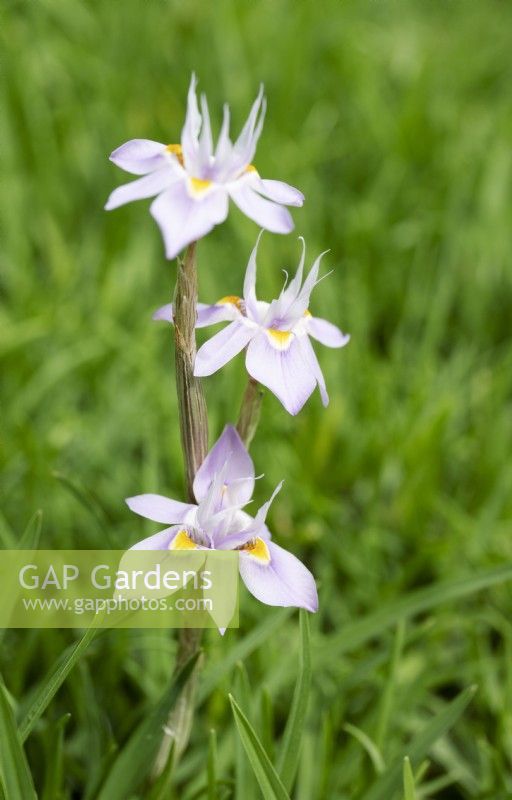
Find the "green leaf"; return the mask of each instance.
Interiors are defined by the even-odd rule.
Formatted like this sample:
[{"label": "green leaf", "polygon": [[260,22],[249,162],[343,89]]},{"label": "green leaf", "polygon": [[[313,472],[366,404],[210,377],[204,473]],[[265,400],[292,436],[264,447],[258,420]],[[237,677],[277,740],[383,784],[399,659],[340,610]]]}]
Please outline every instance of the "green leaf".
[{"label": "green leaf", "polygon": [[295,688],[291,707],[283,737],[282,745],[277,767],[283,783],[289,792],[292,788],[300,757],[300,745],[305,722],[311,683],[311,654],[308,611],[300,610],[300,629],[301,637],[299,671]]},{"label": "green leaf", "polygon": [[192,672],[199,657],[201,651],[198,651],[190,658],[179,672],[174,675],[168,687],[154,709],[144,717],[115,760],[98,795],[98,800],[126,800],[141,784],[148,775],[153,766],[155,758],[162,740],[162,732],[170,712]]},{"label": "green leaf", "polygon": [[145,799],[146,800],[168,800],[171,796],[171,784],[174,767],[174,741],[172,741],[166,763],[163,770],[153,784]]},{"label": "green leaf", "polygon": [[248,758],[265,800],[290,800],[288,793],[279,776],[263,747],[254,729],[232,696],[229,697],[238,732]]},{"label": "green leaf", "polygon": [[352,724],[346,723],[343,727],[344,730],[355,738],[362,746],[367,753],[377,774],[382,774],[385,769],[385,764],[381,753],[379,749],[369,736],[359,728]]},{"label": "green leaf", "polygon": [[[411,760],[418,762],[426,755],[434,743],[454,725],[473,697],[476,691],[476,686],[471,686],[459,694],[442,712],[432,719],[416,737],[407,749],[407,754]],[[396,759],[386,772],[380,777],[367,793],[363,796],[363,800],[387,800],[400,788],[404,755]]]},{"label": "green leaf", "polygon": [[37,510],[31,518],[22,536],[17,545],[17,549],[24,550],[38,550],[42,526],[43,514],[42,510]]},{"label": "green leaf", "polygon": [[403,776],[404,796],[404,800],[417,800],[417,796],[415,790],[415,781],[409,757],[405,756],[403,763]]},{"label": "green leaf", "polygon": [[240,640],[234,647],[226,653],[221,661],[204,670],[198,694],[198,703],[203,702],[219,684],[224,677],[230,673],[238,661],[243,661],[265,641],[273,635],[276,631],[291,615],[295,610],[291,608],[285,608],[265,616],[263,622]]},{"label": "green leaf", "polygon": [[19,726],[19,734],[22,742],[25,741],[59,689],[66,679],[73,668],[83,655],[92,640],[98,632],[98,628],[89,628],[78,642],[65,650],[49,674],[39,686],[31,698],[29,706],[23,716]]},{"label": "green leaf", "polygon": [[489,570],[465,579],[449,582],[437,583],[432,586],[412,592],[364,617],[341,627],[339,633],[327,637],[317,656],[325,663],[331,660],[335,651],[337,655],[350,651],[366,641],[381,634],[384,629],[399,622],[448,601],[460,598],[497,584],[512,580],[512,566],[507,566]]},{"label": "green leaf", "polygon": [[218,795],[217,794],[216,780],[217,772],[217,743],[215,730],[210,730],[209,743],[207,771],[208,783],[208,795],[207,793],[208,800],[217,800]]},{"label": "green leaf", "polygon": [[28,764],[16,726],[14,714],[2,679],[0,676],[0,778],[6,800],[30,800],[37,797]]},{"label": "green leaf", "polygon": [[71,717],[71,714],[64,714],[52,727],[53,729],[49,736],[45,736],[46,762],[45,784],[42,796],[42,800],[56,800],[63,796],[62,787],[64,774],[63,769],[64,731],[67,724]]}]

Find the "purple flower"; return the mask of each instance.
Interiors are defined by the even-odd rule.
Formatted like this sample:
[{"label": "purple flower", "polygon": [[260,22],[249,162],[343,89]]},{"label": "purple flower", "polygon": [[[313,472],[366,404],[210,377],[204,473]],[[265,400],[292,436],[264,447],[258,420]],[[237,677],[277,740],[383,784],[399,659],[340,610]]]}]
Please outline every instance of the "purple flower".
[{"label": "purple flower", "polygon": [[276,233],[288,233],[294,228],[290,212],[283,206],[302,206],[304,198],[300,191],[280,181],[261,179],[252,162],[263,124],[266,106],[262,87],[240,135],[234,144],[230,141],[229,132],[230,117],[229,107],[225,104],[223,121],[217,144],[214,149],[208,107],[205,95],[201,95],[201,113],[196,99],[196,80],[193,74],[188,94],[187,114],[181,137],[181,144],[166,144],[144,139],[134,139],[122,145],[111,154],[110,159],[124,170],[143,177],[114,189],[104,208],[111,210],[134,200],[155,197],[150,209],[162,232],[167,258],[174,258],[185,246],[204,236],[227,218],[229,198],[250,218],[263,228]]},{"label": "purple flower", "polygon": [[[255,292],[256,268],[256,256],[261,233],[248,263],[243,290],[243,298],[228,295],[211,306],[198,304],[197,328],[223,321],[231,323],[206,342],[197,353],[194,372],[196,376],[212,375],[247,346],[246,366],[250,376],[272,391],[290,414],[297,414],[318,384],[324,406],[329,402],[323,375],[309,337],[311,336],[330,348],[342,348],[351,339],[328,321],[312,315],[308,309],[311,292],[317,283],[321,255],[316,260],[303,283],[305,248],[303,239],[303,251],[295,277],[282,291],[279,298],[269,303],[257,300]],[[168,304],[157,311],[152,318],[172,321],[172,306]]]},{"label": "purple flower", "polygon": [[146,494],[126,499],[130,509],[148,519],[170,526],[136,544],[130,549],[169,550],[211,549],[239,551],[239,568],[242,579],[251,593],[261,602],[275,606],[292,606],[301,607],[313,612],[318,609],[318,598],[314,578],[307,568],[293,555],[273,542],[265,521],[270,504],[281,487],[277,487],[272,496],[259,510],[254,518],[242,509],[251,501],[255,483],[255,474],[253,462],[234,427],[227,425],[221,436],[207,456],[196,475],[193,489],[198,504],[187,504],[154,494]]}]

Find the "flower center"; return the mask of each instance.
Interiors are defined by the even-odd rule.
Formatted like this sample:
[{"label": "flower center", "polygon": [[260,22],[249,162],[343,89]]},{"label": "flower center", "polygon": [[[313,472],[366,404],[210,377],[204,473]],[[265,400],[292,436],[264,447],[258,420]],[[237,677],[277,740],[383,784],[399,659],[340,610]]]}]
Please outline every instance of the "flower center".
[{"label": "flower center", "polygon": [[188,550],[197,549],[197,545],[186,530],[180,530],[176,535],[170,544],[168,550]]},{"label": "flower center", "polygon": [[231,304],[235,306],[242,314],[245,312],[245,308],[244,301],[238,296],[230,295],[220,298],[216,303],[216,305],[227,304]]},{"label": "flower center", "polygon": [[166,146],[166,150],[176,157],[180,164],[184,167],[184,161],[182,147],[180,144],[170,144]]},{"label": "flower center", "polygon": [[268,565],[271,560],[269,549],[265,541],[261,538],[257,537],[239,548],[264,565]]},{"label": "flower center", "polygon": [[271,344],[277,349],[281,350],[285,350],[289,348],[293,335],[292,331],[281,330],[270,328],[268,328],[266,332]]}]

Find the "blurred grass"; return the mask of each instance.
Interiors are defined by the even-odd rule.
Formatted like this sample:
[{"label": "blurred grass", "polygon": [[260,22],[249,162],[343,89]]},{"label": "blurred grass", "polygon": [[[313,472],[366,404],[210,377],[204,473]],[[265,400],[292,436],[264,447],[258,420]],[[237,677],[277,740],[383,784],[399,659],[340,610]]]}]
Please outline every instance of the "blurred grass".
[{"label": "blurred grass", "polygon": [[[393,629],[346,652],[336,651],[345,626],[422,586],[454,580],[512,560],[511,268],[512,6],[503,2],[383,0],[379,2],[261,0],[257,3],[148,1],[7,0],[0,12],[2,56],[0,243],[2,305],[0,311],[2,486],[0,533],[5,547],[19,540],[36,508],[45,512],[41,547],[127,546],[155,528],[129,515],[122,498],[144,490],[179,496],[183,487],[169,329],[150,322],[151,312],[170,298],[175,266],[164,261],[159,232],[142,202],[108,214],[101,209],[111,188],[126,178],[106,160],[113,147],[134,136],[174,142],[180,131],[190,72],[195,70],[218,121],[223,100],[231,103],[236,130],[263,80],[270,105],[256,160],[260,173],[300,186],[308,200],[295,214],[296,232],[305,236],[310,260],[330,246],[324,265],[335,272],[317,289],[311,307],[353,335],[346,350],[319,352],[332,398],[327,412],[315,396],[297,419],[288,418],[272,396],[266,396],[262,423],[253,447],[262,501],[281,477],[287,480],[270,517],[276,539],[304,558],[319,580],[321,611],[313,620],[313,693],[296,788],[299,800],[358,798],[377,778],[364,748],[343,729],[347,723],[380,740],[386,765],[405,755],[407,744],[459,691],[476,682],[478,693],[450,736],[437,741],[416,792],[419,797],[503,799],[512,795],[512,596],[507,583],[441,606],[408,623],[397,663]],[[175,645],[165,633],[116,631],[102,635],[62,689],[26,748],[37,788],[45,781],[45,742],[56,734],[56,721],[70,710],[63,753],[66,797],[78,797],[97,780],[114,742],[123,742],[166,685]],[[243,655],[255,706],[244,711],[256,725],[265,690],[272,700],[276,736],[284,727],[295,680],[299,636],[297,618],[286,616]],[[232,687],[231,668],[203,699],[190,750],[176,776],[178,798],[189,798],[206,783],[209,729],[218,729],[216,772],[227,793],[234,771],[236,735],[226,694]],[[238,292],[257,228],[233,209],[227,222],[199,246],[201,300]],[[9,689],[20,703],[71,641],[67,632],[11,632],[4,637],[0,667]],[[271,298],[300,254],[297,238],[265,235],[258,268],[260,296]],[[240,360],[206,382],[213,440],[226,420],[235,419],[244,380]],[[270,623],[275,612],[244,596],[241,632],[208,640],[210,669],[216,669],[258,624]],[[258,795],[246,770],[246,797]],[[391,696],[383,730],[382,702]]]}]

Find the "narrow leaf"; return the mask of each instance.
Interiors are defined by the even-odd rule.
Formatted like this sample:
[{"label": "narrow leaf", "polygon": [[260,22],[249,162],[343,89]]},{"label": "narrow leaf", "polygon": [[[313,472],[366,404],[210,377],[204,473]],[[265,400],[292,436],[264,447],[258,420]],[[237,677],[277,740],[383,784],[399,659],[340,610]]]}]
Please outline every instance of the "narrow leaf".
[{"label": "narrow leaf", "polygon": [[250,763],[265,800],[290,800],[288,793],[262,745],[254,729],[232,696],[229,696],[230,701],[238,732]]},{"label": "narrow leaf", "polygon": [[0,778],[6,800],[30,800],[36,798],[36,794],[28,764],[16,726],[14,715],[2,678],[0,676]]},{"label": "narrow leaf", "polygon": [[385,764],[380,750],[367,734],[359,728],[347,722],[343,727],[344,730],[355,738],[362,746],[367,753],[377,774],[382,774],[385,769]]},{"label": "narrow leaf", "polygon": [[170,711],[175,704],[178,697],[191,674],[200,655],[198,650],[186,663],[183,667],[172,679],[168,687],[155,708],[143,719],[116,758],[98,795],[98,800],[125,800],[133,794],[148,775],[151,770],[163,736],[163,730]]},{"label": "narrow leaf", "polygon": [[19,728],[19,734],[22,742],[25,741],[59,689],[66,679],[73,668],[85,652],[90,643],[98,631],[98,628],[89,628],[78,642],[66,649],[56,663],[52,670],[36,690],[31,699],[30,704],[23,716]]},{"label": "narrow leaf", "polygon": [[403,776],[404,796],[404,800],[417,800],[417,796],[415,790],[415,781],[409,757],[405,756],[403,763]]},{"label": "narrow leaf", "polygon": [[283,737],[282,746],[278,763],[278,771],[284,784],[289,792],[292,788],[300,757],[300,744],[305,722],[311,682],[311,655],[308,612],[301,609],[300,614],[300,629],[301,637],[299,671],[290,712]]},{"label": "narrow leaf", "polygon": [[64,737],[65,726],[71,718],[71,714],[67,714],[62,717],[53,725],[53,729],[49,737],[45,737],[46,753],[46,768],[44,789],[42,796],[42,800],[56,800],[63,795],[62,786],[64,774],[63,767]]},{"label": "narrow leaf", "polygon": [[[407,749],[407,754],[412,761],[419,762],[426,755],[434,743],[446,733],[457,721],[473,697],[477,687],[471,686],[459,694],[442,712],[432,719],[416,737]],[[363,800],[388,800],[399,789],[401,781],[403,761],[404,755],[395,760],[388,770],[383,774],[363,797]]]},{"label": "narrow leaf", "polygon": [[217,800],[217,789],[216,785],[217,775],[217,743],[215,730],[211,729],[209,739],[208,763],[207,767],[208,789],[208,795],[207,793],[208,800]]}]

